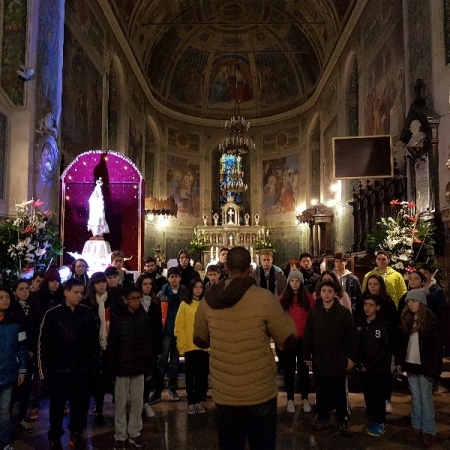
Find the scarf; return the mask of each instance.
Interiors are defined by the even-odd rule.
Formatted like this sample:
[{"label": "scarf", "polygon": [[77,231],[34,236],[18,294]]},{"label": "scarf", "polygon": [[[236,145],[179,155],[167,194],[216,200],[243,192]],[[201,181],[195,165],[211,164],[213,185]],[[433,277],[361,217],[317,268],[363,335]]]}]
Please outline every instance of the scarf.
[{"label": "scarf", "polygon": [[19,303],[23,310],[26,316],[30,315],[29,314],[30,306],[26,301],[19,300]]},{"label": "scarf", "polygon": [[146,313],[148,313],[150,307],[151,301],[151,296],[147,295],[143,295],[142,298],[141,303]]},{"label": "scarf", "polygon": [[269,272],[269,284],[267,287],[267,281],[264,269],[263,269],[261,265],[260,270],[260,287],[267,289],[274,294],[276,294],[276,283],[275,270],[273,266],[271,268]]},{"label": "scarf", "polygon": [[107,345],[107,341],[109,329],[109,318],[105,308],[105,304],[108,295],[106,291],[105,293],[100,295],[96,294],[96,302],[99,308],[98,313],[100,321],[100,326],[99,339],[101,350],[105,350]]}]

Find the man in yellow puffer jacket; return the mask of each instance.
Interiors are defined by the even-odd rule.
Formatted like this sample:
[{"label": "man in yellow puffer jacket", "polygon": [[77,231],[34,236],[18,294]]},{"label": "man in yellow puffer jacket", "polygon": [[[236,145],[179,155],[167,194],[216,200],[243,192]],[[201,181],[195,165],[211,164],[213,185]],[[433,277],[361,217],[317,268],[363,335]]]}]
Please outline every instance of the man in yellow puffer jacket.
[{"label": "man in yellow puffer jacket", "polygon": [[279,348],[288,350],[295,346],[297,334],[292,318],[284,311],[276,297],[267,290],[256,286],[253,278],[248,275],[251,261],[250,254],[244,247],[234,247],[228,252],[227,267],[229,278],[213,286],[200,303],[195,317],[194,334],[194,343],[201,348],[210,347],[210,368],[213,399],[216,404],[219,444],[221,450],[230,449],[237,450],[244,449],[247,438],[251,450],[274,450],[276,445],[277,401],[276,366],[270,344],[271,336]]}]

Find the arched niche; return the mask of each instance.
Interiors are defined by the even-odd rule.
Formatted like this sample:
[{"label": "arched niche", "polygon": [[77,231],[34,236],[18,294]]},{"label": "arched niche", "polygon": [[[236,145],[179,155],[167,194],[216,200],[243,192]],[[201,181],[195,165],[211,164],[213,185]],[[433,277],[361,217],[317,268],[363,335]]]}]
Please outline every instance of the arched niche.
[{"label": "arched niche", "polygon": [[143,257],[145,183],[141,173],[130,159],[120,153],[109,151],[93,150],[81,154],[67,167],[60,179],[60,231],[62,243],[65,251],[63,259],[63,264],[68,264],[72,258],[66,252],[81,252],[85,242],[93,236],[87,229],[87,223],[89,215],[89,198],[94,189],[96,180],[101,177],[103,182],[102,191],[104,197],[105,211],[105,217],[110,229],[110,233],[104,235],[104,239],[109,242],[112,250],[122,250],[127,258],[132,258],[127,262],[131,269],[140,271]]}]

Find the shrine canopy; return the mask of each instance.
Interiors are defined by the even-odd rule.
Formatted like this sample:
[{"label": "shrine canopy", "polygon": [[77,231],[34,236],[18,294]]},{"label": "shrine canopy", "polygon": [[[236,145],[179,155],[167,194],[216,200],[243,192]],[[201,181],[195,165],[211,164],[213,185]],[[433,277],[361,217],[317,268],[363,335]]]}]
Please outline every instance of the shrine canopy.
[{"label": "shrine canopy", "polygon": [[112,251],[123,250],[129,269],[140,271],[143,256],[144,238],[144,203],[145,183],[141,173],[132,161],[122,154],[111,151],[92,150],[81,154],[67,167],[60,179],[60,230],[61,238],[64,249],[63,264],[70,264],[73,259],[67,252],[81,252],[86,241],[93,238],[87,227],[89,215],[89,198],[96,185],[96,180],[102,178],[106,221],[109,226],[109,233],[104,234],[103,238],[109,242]]}]

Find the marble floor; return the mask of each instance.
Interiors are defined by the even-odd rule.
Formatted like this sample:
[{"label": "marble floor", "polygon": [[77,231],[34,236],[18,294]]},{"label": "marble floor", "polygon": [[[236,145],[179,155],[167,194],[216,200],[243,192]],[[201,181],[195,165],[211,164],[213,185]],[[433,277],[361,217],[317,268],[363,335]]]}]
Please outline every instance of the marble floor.
[{"label": "marble floor", "polygon": [[[350,382],[350,402],[352,409],[350,424],[350,436],[344,437],[332,430],[312,435],[309,430],[314,417],[314,406],[312,413],[304,413],[299,407],[300,397],[296,395],[297,409],[294,415],[285,411],[286,395],[281,389],[278,398],[278,428],[277,449],[318,449],[322,450],[353,449],[363,449],[404,450],[424,447],[420,443],[412,444],[405,439],[405,435],[411,430],[409,421],[410,401],[406,382],[396,382],[393,398],[393,413],[387,416],[386,434],[379,438],[370,437],[365,432],[364,400],[359,388],[357,379]],[[180,390],[181,402],[169,402],[167,395],[163,392],[163,401],[154,406],[155,417],[144,421],[143,436],[147,442],[146,449],[159,450],[213,450],[218,448],[214,408],[214,404],[210,398],[205,404],[206,414],[188,416],[186,412],[187,404],[185,398],[185,391]],[[433,449],[450,449],[450,395],[447,391],[450,387],[450,359],[447,359],[445,372],[441,388],[434,396],[438,434]],[[107,425],[102,427],[94,425],[94,418],[91,414],[88,419],[88,426],[85,434],[89,449],[100,450],[112,449],[114,442],[113,438],[114,412],[111,396],[107,394],[105,417]],[[41,450],[49,448],[46,435],[48,424],[48,403],[44,401],[38,420],[33,423],[33,432],[15,433],[14,450]],[[68,431],[63,439],[63,447],[67,449]],[[314,394],[310,394],[311,404],[315,401]]]}]

